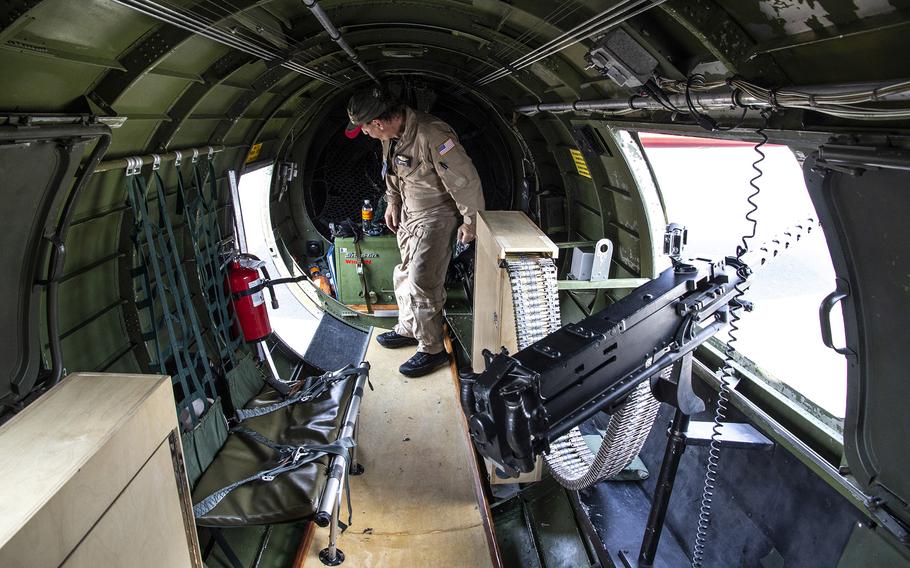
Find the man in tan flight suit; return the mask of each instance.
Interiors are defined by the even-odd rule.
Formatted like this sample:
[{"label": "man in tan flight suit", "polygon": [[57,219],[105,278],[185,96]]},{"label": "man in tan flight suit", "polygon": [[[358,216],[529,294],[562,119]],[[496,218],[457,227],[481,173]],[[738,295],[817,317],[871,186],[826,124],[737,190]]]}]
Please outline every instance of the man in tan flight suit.
[{"label": "man in tan flight suit", "polygon": [[387,188],[385,198],[388,204],[384,219],[389,229],[396,233],[402,261],[394,270],[394,286],[399,309],[399,320],[393,331],[380,334],[376,340],[385,347],[392,348],[417,345],[417,353],[398,368],[406,376],[422,376],[449,362],[443,343],[443,309],[446,297],[444,283],[452,251],[452,241],[457,232],[459,242],[467,244],[476,237],[476,213],[484,207],[481,182],[474,166],[451,127],[436,117],[384,99],[375,92],[361,92],[351,97],[347,108],[350,122],[346,133],[351,138],[361,130],[371,137],[381,140],[384,158],[383,173]]}]

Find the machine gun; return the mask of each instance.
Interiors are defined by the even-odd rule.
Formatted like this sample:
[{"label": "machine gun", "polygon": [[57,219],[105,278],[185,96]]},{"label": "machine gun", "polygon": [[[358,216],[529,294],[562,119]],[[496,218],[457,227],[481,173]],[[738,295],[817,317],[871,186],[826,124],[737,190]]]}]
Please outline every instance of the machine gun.
[{"label": "machine gun", "polygon": [[671,257],[672,267],[612,305],[578,323],[569,324],[512,355],[503,348],[497,355],[484,350],[485,370],[477,375],[461,377],[461,402],[469,424],[470,434],[479,452],[501,466],[510,476],[533,470],[538,455],[550,452],[550,444],[600,411],[611,411],[621,405],[638,385],[648,380],[653,397],[677,408],[658,485],[639,564],[646,567],[653,560],[676,469],[685,444],[689,416],[704,410],[704,402],[693,392],[691,372],[693,350],[730,323],[733,309],[751,310],[751,304],[741,298],[754,271],[818,225],[811,218],[754,251],[717,261],[701,259],[682,261],[681,252],[688,233],[681,227],[670,224],[664,238],[664,252]]},{"label": "machine gun", "polygon": [[[469,421],[470,433],[480,453],[501,465],[509,475],[532,471],[537,455],[548,452],[550,443],[600,411],[616,407],[640,383],[649,379],[655,399],[675,405],[690,414],[703,410],[703,403],[691,389],[691,352],[728,323],[730,308],[742,302],[738,299],[752,271],[741,259],[730,257],[720,261],[695,260],[683,262],[679,256],[686,237],[685,230],[672,224],[665,237],[665,251],[672,255],[673,266],[617,302],[576,324],[569,324],[516,354],[484,352],[486,369],[475,377],[462,379],[462,404]],[[659,372],[669,367],[673,369],[669,377]]]}]

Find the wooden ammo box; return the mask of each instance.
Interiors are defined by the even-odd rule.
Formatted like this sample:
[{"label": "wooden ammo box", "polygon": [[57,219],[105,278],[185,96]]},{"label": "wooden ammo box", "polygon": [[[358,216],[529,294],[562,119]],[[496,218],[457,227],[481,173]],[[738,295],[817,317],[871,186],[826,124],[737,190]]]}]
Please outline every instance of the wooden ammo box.
[{"label": "wooden ammo box", "polygon": [[[512,354],[518,350],[511,287],[507,271],[499,265],[509,254],[537,254],[554,258],[558,256],[558,247],[521,211],[483,211],[478,214],[477,223],[474,298],[474,317],[472,358],[473,372],[481,372],[484,368],[482,349],[488,349],[495,353],[505,346]],[[486,460],[491,483],[510,483],[536,481],[540,479],[541,465],[539,461],[534,471],[517,478],[503,478],[496,474],[492,462]]]},{"label": "wooden ammo box", "polygon": [[71,375],[0,428],[0,566],[5,568],[84,567],[178,568],[202,567],[184,467],[171,382],[167,376],[82,373]]}]

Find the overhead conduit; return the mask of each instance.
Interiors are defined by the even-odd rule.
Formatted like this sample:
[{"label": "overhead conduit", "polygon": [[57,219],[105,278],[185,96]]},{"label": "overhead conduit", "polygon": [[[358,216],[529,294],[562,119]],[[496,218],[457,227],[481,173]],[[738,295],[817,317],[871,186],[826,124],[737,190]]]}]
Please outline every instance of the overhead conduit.
[{"label": "overhead conduit", "polygon": [[[281,60],[284,56],[273,49],[263,40],[254,40],[217,27],[214,21],[195,15],[188,11],[183,11],[169,7],[163,3],[152,0],[113,0],[116,2],[146,15],[267,61]],[[308,8],[332,40],[344,51],[348,58],[362,70],[369,78],[379,85],[379,78],[365,65],[356,52],[346,41],[316,0],[303,0],[303,4]],[[293,61],[290,58],[280,62],[281,66],[296,72],[322,81],[340,88],[342,83],[320,72]]]},{"label": "overhead conduit", "polygon": [[517,113],[532,115],[542,111],[551,113],[597,111],[620,114],[646,110],[657,111],[675,108],[685,113],[687,103],[702,111],[721,110],[735,108],[782,108],[803,109],[831,115],[859,120],[910,119],[910,107],[865,107],[857,105],[863,104],[906,100],[910,95],[910,81],[883,83],[860,83],[840,85],[805,86],[771,91],[738,79],[732,79],[729,85],[707,92],[691,92],[680,94],[667,94],[665,101],[658,101],[652,98],[636,97],[610,99],[578,100],[573,102],[539,103],[519,106],[514,109]]},{"label": "overhead conduit", "polygon": [[[214,22],[187,12],[173,9],[153,0],[113,0],[117,3],[158,20],[169,24],[267,61],[274,61],[283,59],[283,55],[273,50],[266,44],[233,34],[216,26]],[[279,65],[290,70],[335,86],[340,87],[342,83],[326,75],[291,60],[282,60]]]},{"label": "overhead conduit", "polygon": [[481,86],[486,85],[513,73],[569,47],[579,42],[604,32],[664,2],[666,0],[623,0],[570,30],[501,68],[477,80],[476,85]]},{"label": "overhead conduit", "polygon": [[360,59],[358,55],[345,40],[316,0],[303,0],[303,4],[309,9],[319,22],[333,41],[347,54],[350,60],[354,63],[368,76],[376,83],[379,84],[379,80]]}]

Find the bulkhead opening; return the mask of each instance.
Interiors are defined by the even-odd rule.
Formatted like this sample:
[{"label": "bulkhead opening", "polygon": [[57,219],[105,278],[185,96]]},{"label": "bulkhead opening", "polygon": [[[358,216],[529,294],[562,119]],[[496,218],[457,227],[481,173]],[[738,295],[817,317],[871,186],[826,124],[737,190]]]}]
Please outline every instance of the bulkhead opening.
[{"label": "bulkhead opening", "polygon": [[[325,238],[331,238],[329,223],[357,222],[363,202],[368,198],[375,206],[386,190],[381,174],[382,166],[381,143],[363,134],[351,139],[345,136],[344,128],[348,121],[345,109],[348,98],[355,89],[341,91],[325,103],[323,109],[307,128],[313,135],[300,137],[292,146],[291,152],[302,163],[301,186],[306,215],[316,230]],[[527,158],[520,149],[519,134],[507,124],[502,116],[486,102],[453,84],[439,80],[423,78],[409,78],[391,82],[388,87],[391,95],[412,108],[435,115],[452,126],[475,165],[482,180],[487,209],[511,209],[518,203],[522,174],[518,169]]]}]

